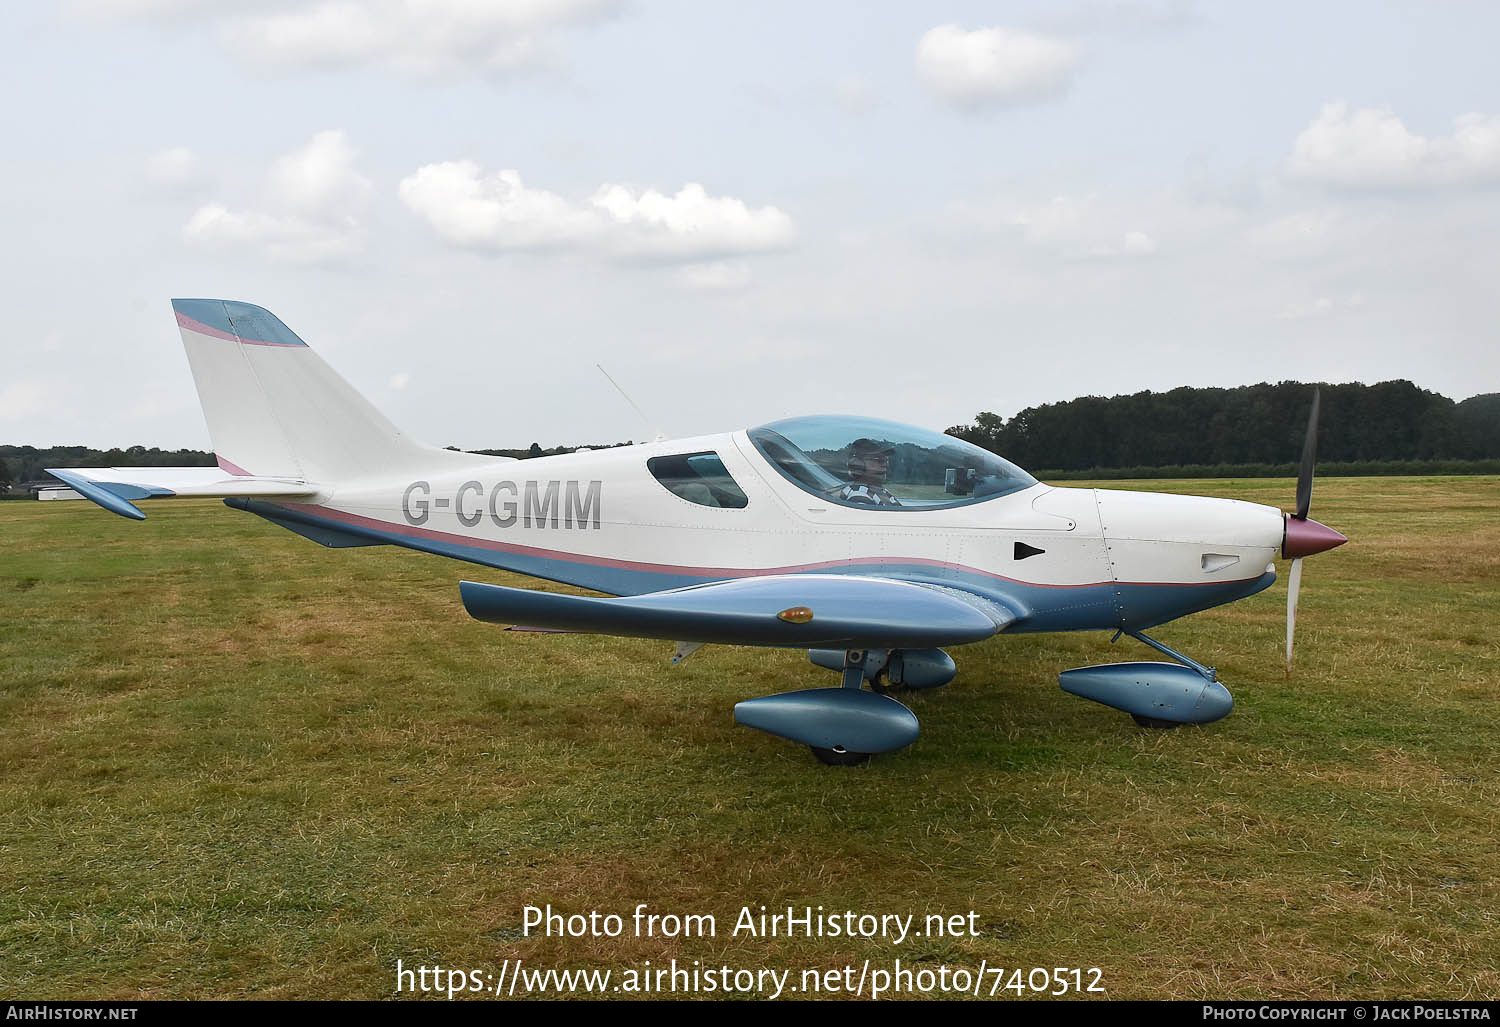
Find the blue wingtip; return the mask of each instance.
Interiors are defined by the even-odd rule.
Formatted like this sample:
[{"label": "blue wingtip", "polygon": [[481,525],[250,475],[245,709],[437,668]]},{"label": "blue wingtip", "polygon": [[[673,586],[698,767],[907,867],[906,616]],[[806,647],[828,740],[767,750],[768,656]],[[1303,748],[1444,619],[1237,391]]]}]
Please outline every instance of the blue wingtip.
[{"label": "blue wingtip", "polygon": [[102,487],[98,484],[82,476],[64,469],[49,469],[47,471],[91,501],[111,512],[134,520],[144,520],[147,515],[130,502]]}]

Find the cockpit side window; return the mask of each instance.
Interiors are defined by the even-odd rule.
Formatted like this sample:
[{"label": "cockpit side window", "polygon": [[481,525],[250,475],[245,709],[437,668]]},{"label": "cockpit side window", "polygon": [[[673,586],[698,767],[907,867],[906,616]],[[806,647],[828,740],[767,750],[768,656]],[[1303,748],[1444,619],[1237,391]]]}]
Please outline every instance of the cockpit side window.
[{"label": "cockpit side window", "polygon": [[748,505],[748,498],[727,470],[719,456],[713,452],[655,457],[647,461],[648,469],[655,479],[669,491],[680,498],[701,506],[720,508],[742,509]]},{"label": "cockpit side window", "polygon": [[942,433],[872,418],[825,415],[790,419],[752,429],[747,433],[758,450],[779,473],[809,493],[839,505],[869,509],[919,511],[963,505],[1008,494],[1037,484],[1029,474],[999,456]]}]

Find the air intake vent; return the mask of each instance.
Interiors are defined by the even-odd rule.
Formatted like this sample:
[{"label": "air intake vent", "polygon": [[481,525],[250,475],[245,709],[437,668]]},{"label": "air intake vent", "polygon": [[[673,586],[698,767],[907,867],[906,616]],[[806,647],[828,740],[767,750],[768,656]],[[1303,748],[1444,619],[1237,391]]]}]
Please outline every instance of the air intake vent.
[{"label": "air intake vent", "polygon": [[1235,555],[1211,553],[1204,553],[1201,558],[1201,565],[1204,572],[1212,573],[1234,565],[1239,562],[1239,557]]}]

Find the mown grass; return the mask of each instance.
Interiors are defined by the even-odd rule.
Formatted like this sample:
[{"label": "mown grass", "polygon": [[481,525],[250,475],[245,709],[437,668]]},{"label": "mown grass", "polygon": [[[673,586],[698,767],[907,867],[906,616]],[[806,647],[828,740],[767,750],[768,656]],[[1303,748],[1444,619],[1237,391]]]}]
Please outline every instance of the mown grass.
[{"label": "mown grass", "polygon": [[[531,965],[620,967],[676,960],[734,967],[949,966],[1100,966],[1110,997],[1492,997],[1500,992],[1496,742],[1500,739],[1500,485],[1495,478],[1320,479],[1313,513],[1354,540],[1306,565],[1295,677],[1283,679],[1284,587],[1162,628],[1158,637],[1217,667],[1238,701],[1232,717],[1205,728],[1142,732],[1126,716],[1060,692],[1057,670],[1152,654],[1101,634],[1004,637],[956,651],[961,675],[949,688],[908,698],[924,725],[918,744],[858,769],[822,768],[801,748],[733,725],[730,707],[744,697],[833,683],[797,653],[710,647],[673,669],[667,643],[502,632],[464,617],[454,583],[463,576],[516,584],[523,579],[390,548],[330,551],[212,502],[154,503],[140,525],[80,503],[0,504],[0,997],[382,997],[394,992],[396,961],[488,970],[518,956]],[[761,905],[881,913],[979,913],[981,938],[884,941],[729,937],[737,910]],[[716,914],[713,939],[559,939],[521,936],[523,904],[626,914],[642,901],[658,912]],[[1290,503],[1289,481],[1132,482],[1129,486]]]}]

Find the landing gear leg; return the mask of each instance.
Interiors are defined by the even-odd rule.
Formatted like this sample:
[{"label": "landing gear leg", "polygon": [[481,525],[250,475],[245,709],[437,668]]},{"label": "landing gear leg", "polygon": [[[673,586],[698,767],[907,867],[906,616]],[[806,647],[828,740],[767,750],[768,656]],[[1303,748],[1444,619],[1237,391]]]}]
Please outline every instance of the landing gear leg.
[{"label": "landing gear leg", "polygon": [[[833,766],[854,766],[866,763],[872,758],[870,753],[850,751],[841,746],[827,747],[809,746],[814,756],[823,764]],[[864,664],[867,653],[863,650],[846,650],[841,687],[857,690],[862,688],[864,681]]]}]

